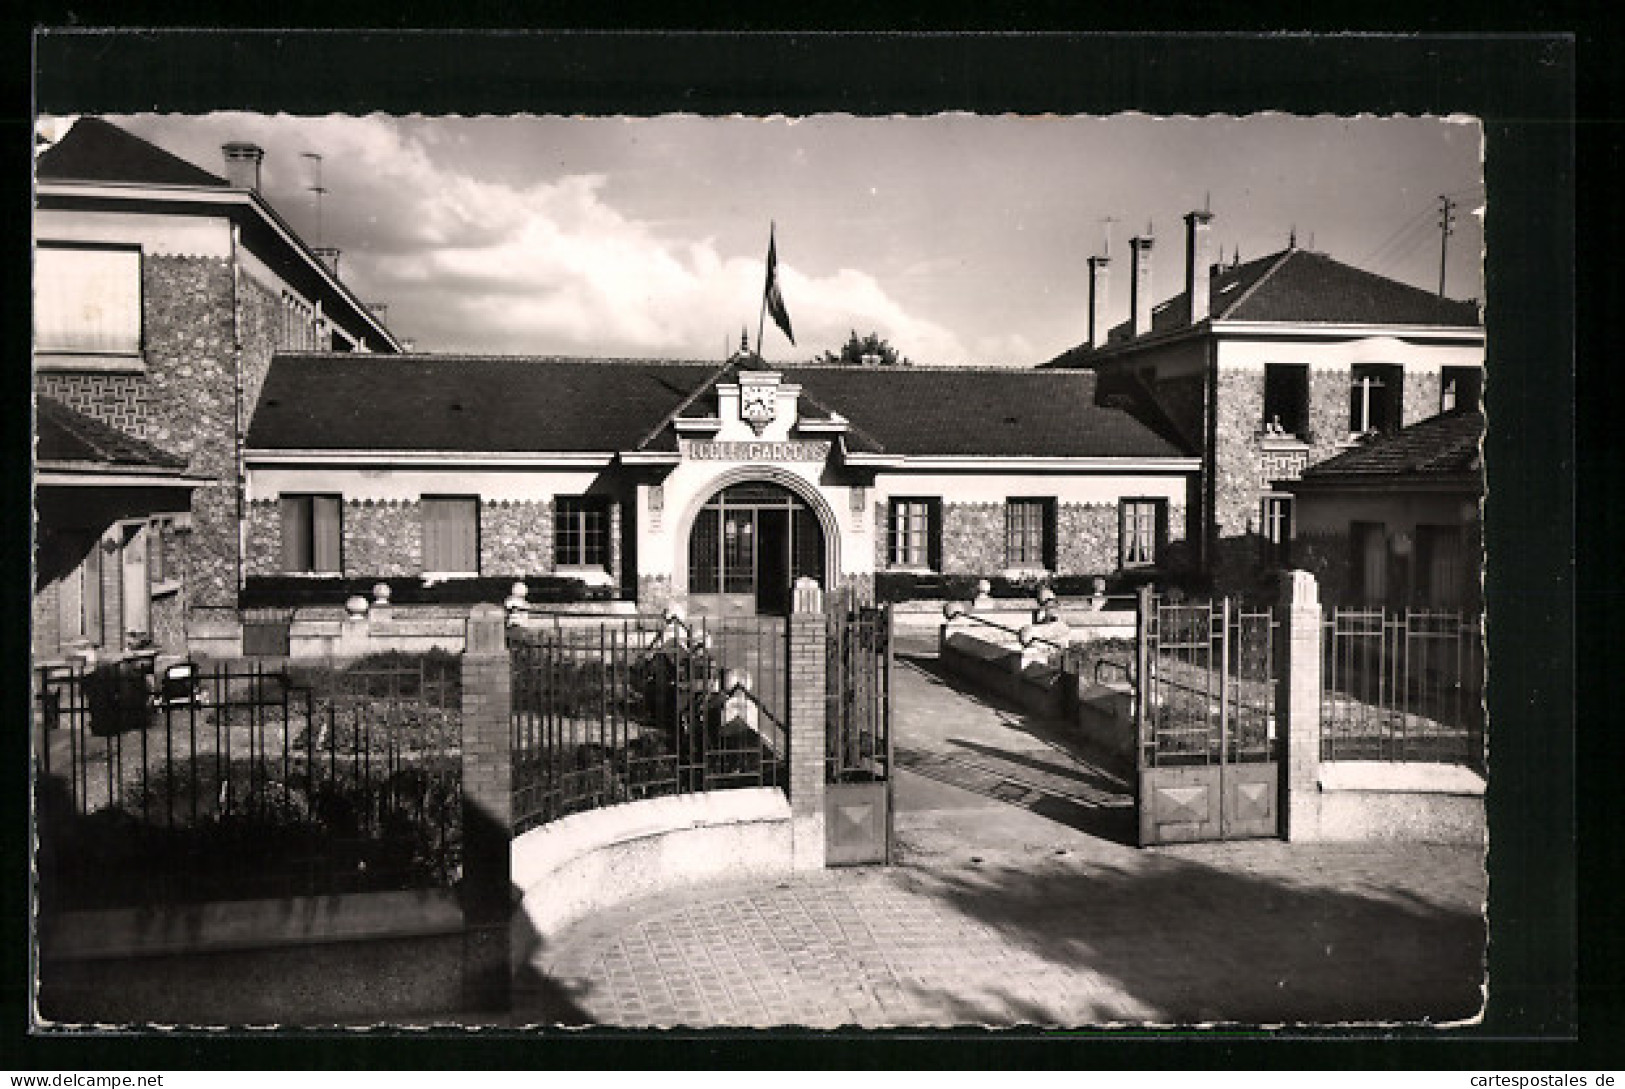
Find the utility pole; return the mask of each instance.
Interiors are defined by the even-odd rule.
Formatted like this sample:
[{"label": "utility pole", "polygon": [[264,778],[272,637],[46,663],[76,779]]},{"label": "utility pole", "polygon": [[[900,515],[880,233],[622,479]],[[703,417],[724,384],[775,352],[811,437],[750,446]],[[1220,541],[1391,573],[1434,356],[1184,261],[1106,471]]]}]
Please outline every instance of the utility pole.
[{"label": "utility pole", "polygon": [[1446,266],[1448,247],[1448,238],[1453,232],[1455,204],[1446,194],[1439,197],[1441,204],[1439,224],[1441,231],[1441,248],[1438,295],[1441,299],[1445,297],[1446,281]]},{"label": "utility pole", "polygon": [[323,235],[322,210],[322,197],[328,190],[322,185],[322,155],[315,153],[303,153],[302,157],[311,161],[314,169],[314,184],[307,186],[307,190],[313,193],[315,198],[316,224],[316,244],[319,248],[324,244]]}]

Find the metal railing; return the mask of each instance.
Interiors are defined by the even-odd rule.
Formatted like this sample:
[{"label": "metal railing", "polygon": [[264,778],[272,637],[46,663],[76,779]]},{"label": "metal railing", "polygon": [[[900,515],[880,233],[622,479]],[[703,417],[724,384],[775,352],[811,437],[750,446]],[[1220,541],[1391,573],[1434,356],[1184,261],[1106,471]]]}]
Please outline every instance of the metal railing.
[{"label": "metal railing", "polygon": [[42,896],[64,907],[116,906],[450,885],[460,871],[460,662],[448,656],[436,661],[364,663],[320,662],[270,668],[260,662],[183,663],[155,676],[150,661],[42,668],[36,672],[36,743]]},{"label": "metal railing", "polygon": [[1456,612],[1334,608],[1323,621],[1322,718],[1322,760],[1373,760],[1463,764],[1480,770],[1484,767],[1483,642],[1478,616]]},{"label": "metal railing", "polygon": [[1274,673],[1276,618],[1269,608],[1249,608],[1227,599],[1199,604],[1167,604],[1152,598],[1146,605],[1135,672],[1143,714],[1141,745],[1143,766],[1265,762],[1274,758],[1276,745],[1275,716],[1276,687]]},{"label": "metal railing", "polygon": [[674,616],[517,631],[511,637],[513,718],[513,821],[516,834],[577,812],[658,796],[753,786],[788,785],[787,644],[784,621],[768,618],[700,618],[690,623]]},{"label": "metal railing", "polygon": [[892,614],[889,607],[859,607],[830,616],[826,642],[825,703],[825,779],[827,783],[875,782],[887,779],[891,773]]}]

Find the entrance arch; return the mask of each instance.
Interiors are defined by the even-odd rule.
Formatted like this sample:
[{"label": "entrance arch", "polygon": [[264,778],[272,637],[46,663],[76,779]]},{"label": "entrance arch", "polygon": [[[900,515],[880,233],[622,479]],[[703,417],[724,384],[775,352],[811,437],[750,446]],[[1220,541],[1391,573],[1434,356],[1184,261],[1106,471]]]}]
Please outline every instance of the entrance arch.
[{"label": "entrance arch", "polygon": [[712,483],[709,495],[689,509],[677,535],[679,551],[674,567],[691,610],[698,615],[788,615],[792,588],[797,577],[810,576],[826,588],[834,584],[838,567],[839,532],[832,513],[815,488],[794,476],[758,469],[741,469],[725,474]]}]

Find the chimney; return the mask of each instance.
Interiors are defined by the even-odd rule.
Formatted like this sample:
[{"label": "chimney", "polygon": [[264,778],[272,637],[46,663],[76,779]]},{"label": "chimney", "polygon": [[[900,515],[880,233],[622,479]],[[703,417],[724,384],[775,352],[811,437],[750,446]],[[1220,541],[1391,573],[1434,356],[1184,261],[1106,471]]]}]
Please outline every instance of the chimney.
[{"label": "chimney", "polygon": [[232,142],[222,145],[228,184],[235,188],[258,191],[260,183],[260,168],[264,155],[263,149],[254,143]]},{"label": "chimney", "polygon": [[1186,291],[1190,306],[1190,324],[1196,324],[1210,317],[1211,298],[1210,294],[1211,260],[1209,252],[1212,213],[1205,210],[1189,212],[1185,217],[1187,228],[1186,263]]},{"label": "chimney", "polygon": [[1137,236],[1130,240],[1132,267],[1131,294],[1131,336],[1141,336],[1151,331],[1152,304],[1151,297],[1151,255],[1154,239],[1148,231],[1145,235]]},{"label": "chimney", "polygon": [[387,324],[387,319],[389,307],[387,303],[381,302],[370,302],[365,304],[366,308],[377,320],[381,324]]},{"label": "chimney", "polygon": [[1106,342],[1108,329],[1106,315],[1109,293],[1110,256],[1093,256],[1088,259],[1089,275],[1089,294],[1088,331],[1090,348],[1098,348]]},{"label": "chimney", "polygon": [[340,249],[335,247],[313,247],[312,252],[316,256],[335,278],[339,278]]}]

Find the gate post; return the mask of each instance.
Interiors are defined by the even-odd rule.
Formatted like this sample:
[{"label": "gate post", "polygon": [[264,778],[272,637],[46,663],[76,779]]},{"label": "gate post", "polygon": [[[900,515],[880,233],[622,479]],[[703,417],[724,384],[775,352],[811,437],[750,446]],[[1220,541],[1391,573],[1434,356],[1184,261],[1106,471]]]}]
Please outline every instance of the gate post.
[{"label": "gate post", "polygon": [[464,919],[463,999],[475,1010],[506,1010],[510,1004],[509,928],[513,901],[511,874],[512,821],[511,816],[511,664],[506,642],[504,609],[494,604],[477,604],[471,612],[462,664],[462,728],[461,735],[463,870],[461,896]]},{"label": "gate post", "polygon": [[1281,806],[1285,838],[1292,842],[1318,838],[1320,820],[1321,692],[1322,658],[1321,654],[1322,620],[1316,580],[1308,571],[1295,570],[1282,573],[1281,603],[1284,611],[1280,658],[1277,666],[1279,735],[1284,763],[1281,792]]},{"label": "gate post", "polygon": [[825,818],[826,673],[827,633],[821,590],[814,580],[803,577],[795,583],[792,614],[789,620],[788,699],[790,746],[789,767],[793,869],[799,870],[823,869],[826,861]]}]

